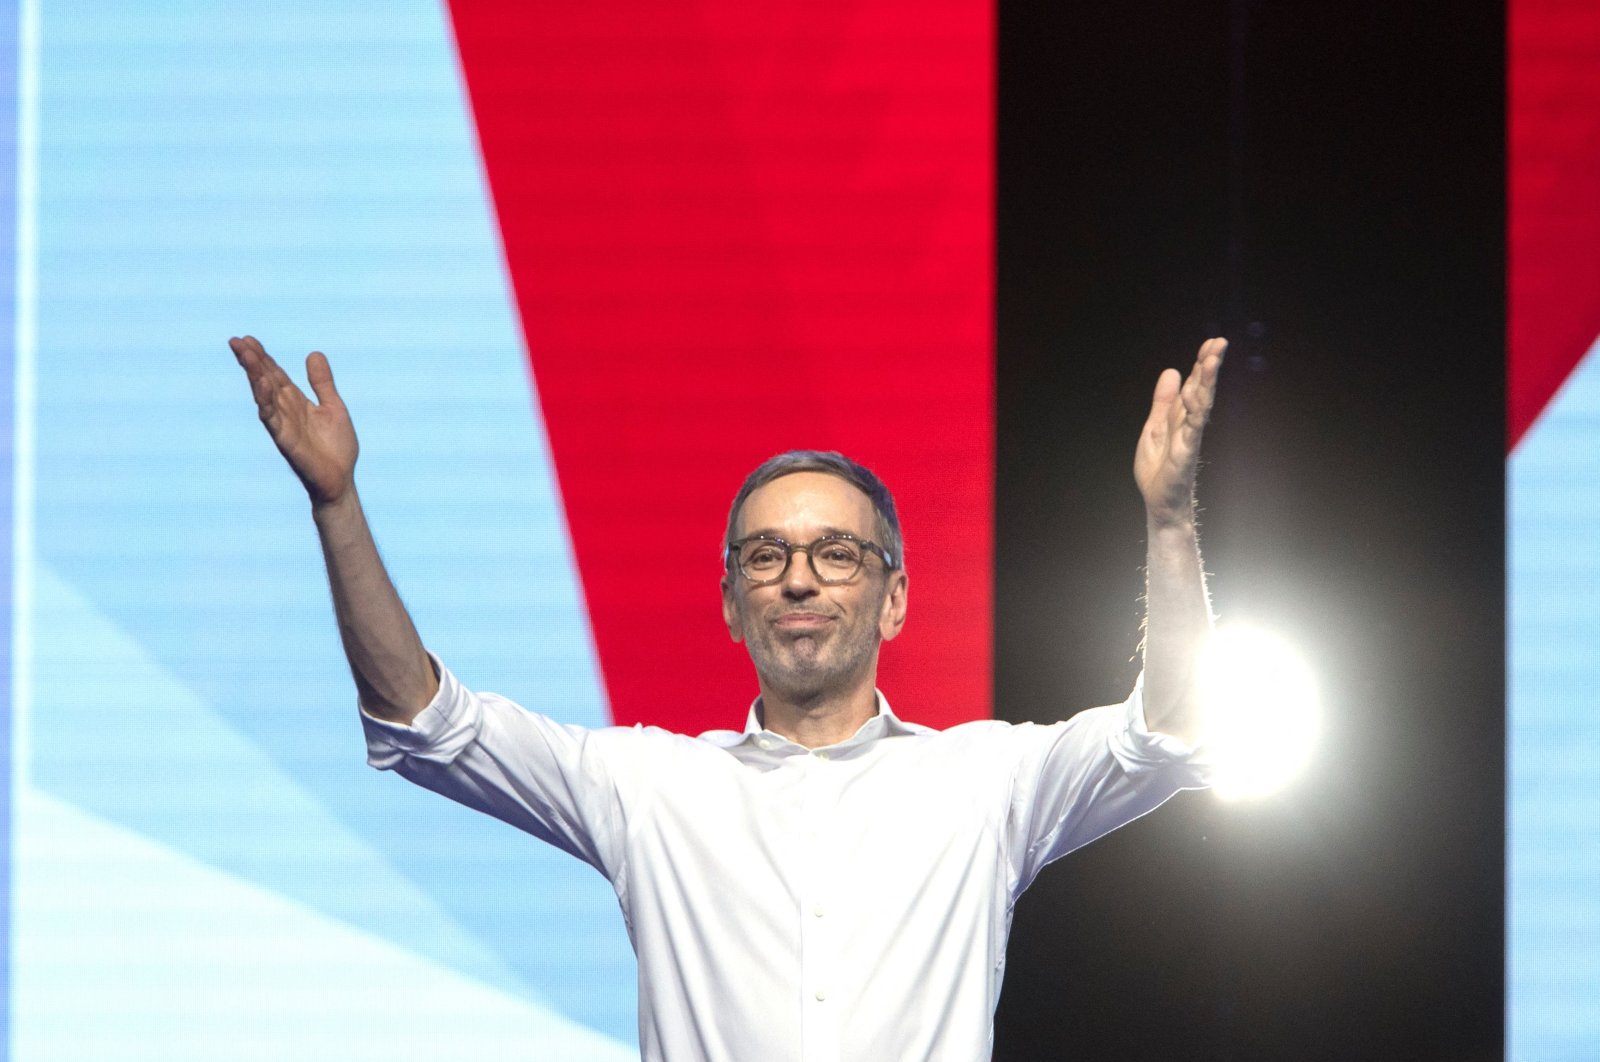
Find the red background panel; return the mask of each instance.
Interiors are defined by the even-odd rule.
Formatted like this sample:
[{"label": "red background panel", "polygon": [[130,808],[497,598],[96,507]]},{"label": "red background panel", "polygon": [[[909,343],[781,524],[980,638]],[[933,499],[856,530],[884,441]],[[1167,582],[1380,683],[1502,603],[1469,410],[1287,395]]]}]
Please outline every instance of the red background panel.
[{"label": "red background panel", "polygon": [[903,716],[937,726],[991,714],[993,444],[992,235],[992,12],[987,2],[867,0],[776,7],[727,2],[530,5],[489,0],[452,0],[455,31],[614,719],[685,730],[739,726],[756,689],[748,659],[720,624],[718,552],[728,505],[746,472],[773,453],[790,448],[839,449],[876,470],[895,492],[906,528],[911,609],[907,631],[885,651],[879,683]]},{"label": "red background panel", "polygon": [[1508,81],[1509,340],[1508,443],[1514,447],[1600,333],[1600,5],[1590,0],[1515,0],[1509,6]]}]

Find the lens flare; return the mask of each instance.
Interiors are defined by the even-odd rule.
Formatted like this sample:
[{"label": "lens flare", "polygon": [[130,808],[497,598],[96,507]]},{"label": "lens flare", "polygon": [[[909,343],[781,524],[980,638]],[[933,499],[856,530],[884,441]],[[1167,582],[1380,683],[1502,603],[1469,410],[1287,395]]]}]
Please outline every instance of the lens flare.
[{"label": "lens flare", "polygon": [[1214,632],[1201,656],[1198,675],[1205,743],[1216,769],[1214,789],[1221,798],[1228,800],[1266,795],[1284,787],[1308,765],[1321,732],[1321,713],[1315,676],[1303,655],[1283,638],[1260,629],[1227,626]]}]

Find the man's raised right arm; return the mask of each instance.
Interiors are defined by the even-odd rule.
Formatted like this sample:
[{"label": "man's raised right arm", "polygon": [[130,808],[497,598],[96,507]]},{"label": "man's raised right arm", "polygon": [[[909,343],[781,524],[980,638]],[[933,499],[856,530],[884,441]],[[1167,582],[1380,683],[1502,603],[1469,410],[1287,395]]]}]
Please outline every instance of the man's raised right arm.
[{"label": "man's raised right arm", "polygon": [[364,514],[353,478],[359,448],[350,415],[336,390],[326,356],[316,351],[307,357],[307,375],[317,401],[311,401],[252,336],[229,340],[236,358],[247,374],[261,419],[273,441],[307,490],[324,557],[341,639],[364,710],[376,717],[408,726],[431,701],[439,688],[438,678],[413,623],[383,565]]}]

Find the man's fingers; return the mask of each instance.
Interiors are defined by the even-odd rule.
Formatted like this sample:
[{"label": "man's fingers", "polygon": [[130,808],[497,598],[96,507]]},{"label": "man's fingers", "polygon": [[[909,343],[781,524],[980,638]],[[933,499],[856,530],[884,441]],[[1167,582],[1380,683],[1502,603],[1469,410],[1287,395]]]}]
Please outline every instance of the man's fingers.
[{"label": "man's fingers", "polygon": [[1163,371],[1158,378],[1152,397],[1152,403],[1145,427],[1145,434],[1154,440],[1165,436],[1169,412],[1174,401],[1179,398],[1181,391],[1181,377],[1177,370],[1169,368]]},{"label": "man's fingers", "polygon": [[[304,420],[304,411],[310,404],[304,393],[265,351],[260,342],[251,336],[230,338],[229,344],[240,364],[246,371],[260,419],[274,439],[281,441],[282,434],[295,422]],[[330,393],[332,386],[331,375],[323,358],[321,374]]]},{"label": "man's fingers", "polygon": [[252,347],[241,338],[236,337],[229,340],[229,345],[235,355],[238,362],[245,371],[252,384],[266,371],[260,357]]},{"label": "man's fingers", "polygon": [[1214,399],[1215,385],[1227,344],[1219,336],[1203,342],[1187,375],[1176,369],[1164,369],[1156,383],[1151,410],[1135,458],[1135,475],[1149,507],[1159,514],[1179,513],[1192,493],[1200,441]]},{"label": "man's fingers", "polygon": [[265,356],[264,350],[254,338],[249,336],[231,337],[228,344],[240,362],[248,367],[258,367],[262,365],[262,360]]},{"label": "man's fingers", "polygon": [[279,388],[265,381],[259,402],[263,421],[273,428],[281,424],[288,411],[288,396]]},{"label": "man's fingers", "polygon": [[271,404],[284,386],[284,381],[279,379],[275,374],[271,374],[264,371],[251,372],[250,379],[252,391],[258,402],[262,404]]},{"label": "man's fingers", "polygon": [[1183,400],[1186,416],[1192,419],[1198,417],[1203,420],[1211,405],[1211,392],[1202,380],[1199,370],[1186,381],[1183,391]]},{"label": "man's fingers", "polygon": [[304,399],[302,390],[253,336],[247,336],[230,338],[229,344],[241,366],[245,369],[258,403],[266,400],[279,392]]},{"label": "man's fingers", "polygon": [[267,375],[278,385],[299,390],[298,386],[281,366],[272,358],[263,351],[261,357],[264,363]]},{"label": "man's fingers", "polygon": [[251,379],[251,387],[253,396],[263,414],[274,404],[274,391],[271,383],[264,378],[259,377]]},{"label": "man's fingers", "polygon": [[1184,384],[1182,394],[1185,411],[1190,418],[1197,418],[1202,425],[1214,401],[1216,381],[1220,372],[1220,367],[1227,348],[1227,341],[1219,336],[1203,343],[1198,352],[1195,364]]},{"label": "man's fingers", "polygon": [[240,343],[245,353],[241,356],[241,360],[247,361],[247,369],[263,374],[278,383],[298,388],[284,370],[265,350],[259,340],[251,335],[240,337]]},{"label": "man's fingers", "polygon": [[331,368],[325,355],[317,350],[308,355],[306,364],[308,379],[319,403],[323,405],[338,405],[341,401],[336,390]]},{"label": "man's fingers", "polygon": [[1194,374],[1209,396],[1213,391],[1228,345],[1227,339],[1216,337],[1203,343],[1198,356]]},{"label": "man's fingers", "polygon": [[1182,378],[1176,369],[1169,368],[1162,371],[1157,381],[1152,401],[1154,406],[1161,406],[1171,402],[1180,392]]}]

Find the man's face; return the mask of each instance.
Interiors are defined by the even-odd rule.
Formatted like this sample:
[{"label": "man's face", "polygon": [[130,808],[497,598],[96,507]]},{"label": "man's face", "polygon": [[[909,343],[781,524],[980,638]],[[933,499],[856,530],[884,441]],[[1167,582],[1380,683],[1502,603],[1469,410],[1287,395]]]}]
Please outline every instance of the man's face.
[{"label": "man's face", "polygon": [[[846,688],[865,675],[870,682],[875,673],[879,642],[895,637],[905,620],[907,578],[902,570],[885,571],[881,556],[869,556],[858,574],[847,583],[829,585],[819,582],[804,552],[796,552],[780,580],[769,585],[752,585],[733,564],[724,574],[722,585],[724,617],[733,640],[745,642],[764,688],[790,699],[805,700]],[[843,533],[876,542],[874,511],[868,496],[842,478],[826,473],[807,471],[785,475],[753,491],[742,505],[734,532],[735,539],[766,534],[800,546],[831,534]]]}]

